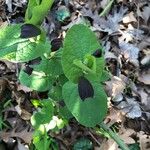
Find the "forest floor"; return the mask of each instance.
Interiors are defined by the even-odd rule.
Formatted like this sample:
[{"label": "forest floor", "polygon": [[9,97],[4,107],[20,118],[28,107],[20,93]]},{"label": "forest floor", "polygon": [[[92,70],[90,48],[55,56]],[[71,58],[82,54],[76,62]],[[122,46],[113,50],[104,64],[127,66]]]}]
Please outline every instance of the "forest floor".
[{"label": "forest floor", "polygon": [[[105,82],[105,89],[108,96],[108,102],[109,110],[106,118],[104,122],[114,127],[120,138],[124,140],[127,145],[132,145],[132,150],[150,150],[150,1],[148,0],[67,0],[55,0],[51,11],[47,16],[42,24],[47,32],[47,35],[51,41],[59,37],[64,38],[67,30],[75,24],[86,22],[94,32],[104,48],[105,53],[104,55],[107,67],[111,74],[111,79]],[[32,128],[30,123],[30,119],[33,113],[33,107],[30,101],[32,99],[40,99],[45,98],[46,93],[32,91],[21,85],[18,80],[18,65],[10,62],[0,60],[0,130],[0,150],[28,150],[27,146],[32,142]],[[66,150],[72,149],[73,145],[83,137],[90,140],[95,150],[119,150],[118,145],[111,139],[89,128],[86,128],[80,125],[73,119],[72,119],[66,128],[57,133],[51,134],[59,146],[59,149]],[[0,28],[10,24],[20,23],[24,21],[24,17],[27,4],[27,0],[0,0]],[[63,12],[62,16],[58,15]]]}]

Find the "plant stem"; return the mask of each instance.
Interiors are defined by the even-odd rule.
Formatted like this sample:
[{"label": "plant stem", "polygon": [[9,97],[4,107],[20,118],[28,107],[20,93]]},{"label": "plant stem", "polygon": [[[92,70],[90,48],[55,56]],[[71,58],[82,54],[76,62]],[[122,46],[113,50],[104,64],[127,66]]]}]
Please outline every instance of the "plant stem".
[{"label": "plant stem", "polygon": [[43,21],[45,17],[48,13],[48,12],[52,6],[52,5],[54,2],[54,0],[42,0],[40,4],[38,5],[33,1],[37,1],[35,0],[29,0],[28,7],[26,11],[25,17],[25,21],[26,23],[30,23],[34,25],[40,26]]},{"label": "plant stem", "polygon": [[105,8],[99,15],[101,17],[106,15],[111,7],[114,1],[115,0],[110,0],[106,7]]},{"label": "plant stem", "polygon": [[127,146],[123,141],[124,140],[121,140],[119,136],[110,129],[106,124],[102,122],[101,124],[100,122],[100,127],[106,131],[110,136],[113,140],[114,139],[115,142],[119,145],[122,150],[130,150]]},{"label": "plant stem", "polygon": [[85,71],[89,72],[93,74],[95,74],[95,72],[89,68],[84,64],[83,65],[82,61],[78,60],[74,60],[73,63],[73,64],[82,69]]}]

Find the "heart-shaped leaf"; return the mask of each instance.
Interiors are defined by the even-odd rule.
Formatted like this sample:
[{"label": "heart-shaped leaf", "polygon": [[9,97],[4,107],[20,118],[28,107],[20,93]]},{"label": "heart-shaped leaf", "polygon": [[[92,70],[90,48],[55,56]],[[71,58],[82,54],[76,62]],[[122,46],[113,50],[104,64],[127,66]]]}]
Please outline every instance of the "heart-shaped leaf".
[{"label": "heart-shaped leaf", "polygon": [[39,62],[41,63],[37,65],[30,65],[26,67],[27,68],[21,70],[19,77],[21,84],[26,85],[28,87],[29,87],[34,90],[41,91],[45,91],[50,89],[55,81],[57,76],[61,75],[63,73],[61,64],[60,59],[54,56],[51,58],[50,59],[46,58],[43,55],[43,59]]},{"label": "heart-shaped leaf", "polygon": [[[76,61],[81,62],[80,64],[82,65],[81,63],[84,63],[85,59],[85,55],[92,55],[95,51],[96,50],[101,48],[101,47],[95,35],[88,27],[81,24],[77,25],[74,25],[67,33],[64,42],[63,52],[62,59],[62,63],[63,69],[65,74],[68,79],[75,83],[77,83],[79,77],[83,75],[83,70],[80,68],[83,66],[79,67],[78,68],[78,63],[76,66],[75,63]],[[95,58],[96,60],[97,62],[99,58]],[[101,71],[102,72],[103,68]]]},{"label": "heart-shaped leaf", "polygon": [[25,62],[36,58],[40,56],[49,51],[50,53],[50,42],[46,41],[40,40],[40,38],[24,39],[20,38],[21,30],[21,25],[12,25],[4,28],[0,29],[0,58],[10,60],[8,61],[19,62]]},{"label": "heart-shaped leaf", "polygon": [[90,97],[85,99],[84,101],[80,98],[78,90],[78,84],[75,84],[69,81],[63,86],[63,89],[62,94],[66,105],[75,118],[79,121],[78,122],[85,126],[89,127],[93,127],[97,125],[98,123],[102,122],[107,112],[107,97],[101,85],[95,82],[91,82],[92,86],[94,90],[94,97],[92,98]]}]

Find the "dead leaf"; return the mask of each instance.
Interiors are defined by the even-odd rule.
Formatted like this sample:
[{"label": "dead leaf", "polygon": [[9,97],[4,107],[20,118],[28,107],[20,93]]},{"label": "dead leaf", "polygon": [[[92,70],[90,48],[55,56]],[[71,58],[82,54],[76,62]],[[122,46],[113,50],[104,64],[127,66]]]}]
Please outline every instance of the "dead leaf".
[{"label": "dead leaf", "polygon": [[140,150],[150,150],[150,136],[146,134],[142,131],[141,131],[137,133],[137,137],[139,138],[140,148]]},{"label": "dead leaf", "polygon": [[125,113],[127,117],[134,119],[134,118],[141,117],[142,113],[140,106],[137,101],[136,102],[134,98],[127,98],[126,96],[126,101],[123,101],[118,104],[120,105],[117,105],[117,108],[123,110],[121,111]]},{"label": "dead leaf", "polygon": [[117,96],[121,94],[121,92],[122,94],[124,90],[126,85],[124,81],[120,78],[116,76],[112,77],[111,81],[107,81],[106,84],[106,88],[108,92],[109,95],[113,97],[114,101],[117,100],[117,98],[116,100]]},{"label": "dead leaf", "polygon": [[17,105],[16,107],[15,105],[15,110],[16,110],[23,120],[30,120],[31,116],[32,116],[32,114],[28,112],[24,109],[19,106],[21,105]]},{"label": "dead leaf", "polygon": [[25,143],[30,144],[32,139],[32,134],[34,133],[30,132],[29,133],[26,129],[20,132],[16,132],[14,131],[6,132],[4,131],[0,132],[0,135],[1,139],[5,141],[6,143],[9,139],[10,138],[14,137],[19,138],[25,142]]},{"label": "dead leaf", "polygon": [[121,42],[119,43],[120,49],[120,50],[125,58],[135,65],[138,66],[139,64],[138,59],[137,61],[139,52],[140,51],[138,47],[137,47],[132,44],[127,43],[123,42]]},{"label": "dead leaf", "polygon": [[102,8],[104,9],[108,4],[110,1],[108,0],[102,0],[100,3]]},{"label": "dead leaf", "polygon": [[[143,49],[148,47],[150,44],[150,37],[147,37],[146,35],[146,37],[142,39],[141,43],[139,43],[139,46],[138,46],[140,50],[144,50]],[[149,48],[148,50],[148,51],[150,55]]]},{"label": "dead leaf", "polygon": [[145,21],[147,23],[150,17],[150,4],[147,5],[149,6],[146,6],[143,8],[142,17]]},{"label": "dead leaf", "polygon": [[117,143],[112,139],[108,139],[108,140],[105,139],[102,143],[99,149],[97,150],[120,150],[118,147]]},{"label": "dead leaf", "polygon": [[150,70],[147,71],[149,72],[144,72],[138,76],[138,80],[143,83],[147,85],[150,85]]},{"label": "dead leaf", "polygon": [[26,146],[19,141],[21,140],[18,140],[18,146],[17,144],[18,150],[29,150],[29,148],[25,147]]},{"label": "dead leaf", "polygon": [[33,91],[32,89],[28,88],[28,87],[21,84],[20,83],[17,87],[17,90],[20,91],[21,91],[21,90],[25,92],[25,93]]},{"label": "dead leaf", "polygon": [[7,80],[2,78],[1,80],[0,78],[0,100],[2,100],[3,99],[5,94],[4,94],[6,91],[6,89],[8,85],[8,81]]},{"label": "dead leaf", "polygon": [[104,31],[110,33],[108,34],[112,34],[114,32],[118,31],[119,27],[119,22],[123,20],[122,19],[127,10],[127,8],[121,7],[117,13],[117,9],[113,9],[115,10],[113,13],[113,15],[109,15],[107,18],[107,20],[101,20],[101,22],[100,26],[103,30]]},{"label": "dead leaf", "polygon": [[9,12],[12,12],[12,0],[6,0],[6,4]]},{"label": "dead leaf", "polygon": [[83,16],[87,16],[93,19],[93,28],[95,28],[95,30],[100,31],[108,32],[108,34],[111,34],[117,31],[118,31],[119,27],[119,22],[121,22],[123,17],[127,10],[127,8],[122,7],[121,6],[119,10],[117,10],[117,8],[113,10],[115,10],[112,14],[112,16],[110,13],[106,19],[102,17],[100,17],[96,11],[93,14],[92,10],[83,8],[82,10],[82,14]]},{"label": "dead leaf", "polygon": [[125,23],[136,22],[137,21],[134,15],[134,12],[132,11],[124,17],[123,18],[123,23]]},{"label": "dead leaf", "polygon": [[106,52],[104,56],[105,59],[112,58],[117,60],[117,56],[113,55],[115,54],[111,52]]},{"label": "dead leaf", "polygon": [[149,105],[148,99],[149,95],[143,90],[145,89],[142,89],[138,91],[139,94],[141,98],[141,103],[147,106]]},{"label": "dead leaf", "polygon": [[21,118],[24,120],[30,120],[32,115],[32,114],[25,110],[26,109],[21,109]]},{"label": "dead leaf", "polygon": [[150,55],[147,56],[146,56],[141,60],[141,64],[144,65],[148,64],[150,61]]},{"label": "dead leaf", "polygon": [[126,129],[128,128],[124,129],[124,131],[122,128],[121,133],[123,130],[123,133],[119,134],[119,137],[127,144],[134,144],[135,142],[135,141],[131,136],[136,132],[134,130],[130,129]]},{"label": "dead leaf", "polygon": [[[112,107],[109,109],[109,113],[107,115],[106,119],[104,120],[107,121],[107,124],[109,124],[109,126],[113,125],[114,123],[116,123],[116,122],[122,122],[123,121],[123,116],[119,110]],[[107,120],[108,120],[108,121]]]},{"label": "dead leaf", "polygon": [[120,43],[125,41],[127,44],[129,41],[133,41],[133,39],[138,40],[143,40],[144,36],[144,31],[142,30],[137,29],[132,26],[132,24],[128,24],[128,28],[127,29],[122,31],[123,30],[119,30],[122,35],[122,36],[118,38]]}]

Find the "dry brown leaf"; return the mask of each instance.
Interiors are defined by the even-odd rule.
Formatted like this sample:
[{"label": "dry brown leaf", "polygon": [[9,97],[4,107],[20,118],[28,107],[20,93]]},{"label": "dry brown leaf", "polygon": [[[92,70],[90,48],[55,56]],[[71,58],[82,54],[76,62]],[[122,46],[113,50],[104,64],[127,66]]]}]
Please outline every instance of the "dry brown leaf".
[{"label": "dry brown leaf", "polygon": [[20,84],[17,86],[17,90],[19,91],[23,90],[21,91],[24,91],[25,93],[28,92],[34,91],[26,86]]},{"label": "dry brown leaf", "polygon": [[117,122],[122,122],[123,118],[123,116],[119,110],[118,109],[114,109],[112,106],[109,110],[109,112],[105,120],[109,119],[107,120],[110,121],[106,123],[109,123],[110,126]]},{"label": "dry brown leaf", "polygon": [[30,120],[32,115],[32,114],[25,110],[26,109],[21,109],[21,118],[24,120]]},{"label": "dry brown leaf", "polygon": [[5,95],[4,92],[6,92],[6,89],[8,85],[8,81],[5,79],[0,79],[0,99],[1,101],[4,95]]},{"label": "dry brown leaf", "polygon": [[120,136],[119,137],[127,144],[134,144],[135,142],[135,141],[131,136],[136,132],[134,130],[130,129],[126,129],[128,128],[124,129],[120,130],[122,131],[123,130],[123,133],[118,135]]},{"label": "dry brown leaf", "polygon": [[130,13],[126,15],[123,19],[123,23],[125,23],[136,22],[137,21],[134,15],[134,12],[132,10]]},{"label": "dry brown leaf", "polygon": [[16,110],[23,120],[30,120],[30,117],[31,119],[32,114],[28,112],[24,109],[22,109],[18,104],[16,107],[15,105],[15,110]]},{"label": "dry brown leaf", "polygon": [[120,150],[118,147],[117,143],[115,141],[111,139],[106,140],[106,138],[102,143],[99,149],[96,150]]},{"label": "dry brown leaf", "polygon": [[119,95],[122,93],[123,93],[124,90],[126,85],[124,81],[120,78],[116,76],[112,77],[111,81],[107,81],[106,84],[106,88],[108,92],[108,94],[114,98],[114,99]]},{"label": "dry brown leaf", "polygon": [[25,143],[30,144],[32,139],[32,134],[34,133],[30,132],[29,133],[26,129],[20,132],[10,131],[12,132],[3,132],[5,131],[0,132],[0,135],[1,139],[5,141],[6,143],[9,139],[10,138],[14,137],[19,138],[25,142]]},{"label": "dry brown leaf", "polygon": [[137,133],[137,137],[139,138],[140,148],[140,150],[150,150],[150,136],[146,134],[142,131],[141,131]]},{"label": "dry brown leaf", "polygon": [[143,72],[143,73],[139,75],[138,80],[143,83],[147,85],[150,85],[150,70],[147,72]]}]

